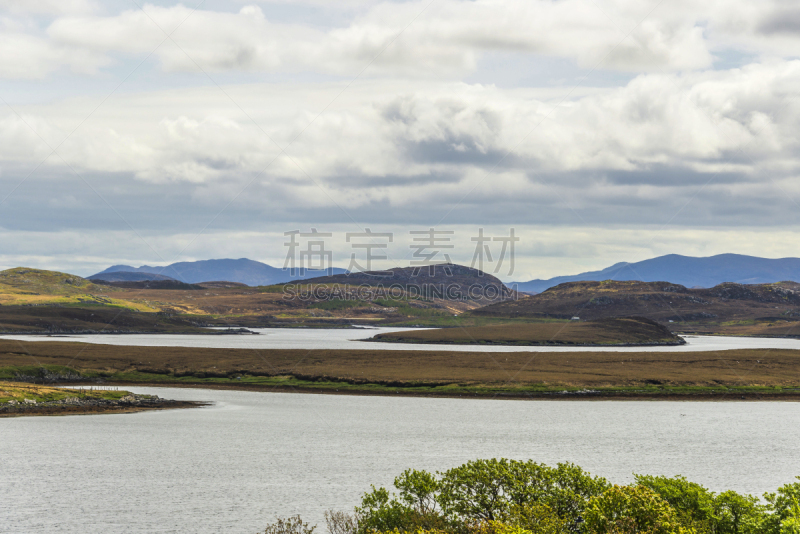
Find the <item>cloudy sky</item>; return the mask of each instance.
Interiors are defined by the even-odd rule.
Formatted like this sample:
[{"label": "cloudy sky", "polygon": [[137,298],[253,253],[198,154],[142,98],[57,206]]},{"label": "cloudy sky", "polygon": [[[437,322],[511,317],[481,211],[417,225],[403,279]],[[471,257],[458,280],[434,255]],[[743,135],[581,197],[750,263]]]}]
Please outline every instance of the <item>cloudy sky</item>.
[{"label": "cloudy sky", "polygon": [[454,232],[448,253],[454,261],[470,263],[479,227],[489,236],[518,235],[515,273],[498,272],[505,281],[555,276],[671,253],[702,256],[731,252],[773,257],[798,256],[800,200],[800,6],[796,1],[566,0],[281,1],[215,0],[182,3],[109,0],[0,0],[0,268],[24,265],[89,275],[112,264],[165,264],[181,260],[244,256],[281,266],[286,255],[284,231],[328,231],[336,265],[346,268],[352,250],[346,232],[392,232],[389,259],[375,266],[409,265],[412,231],[433,228]]}]

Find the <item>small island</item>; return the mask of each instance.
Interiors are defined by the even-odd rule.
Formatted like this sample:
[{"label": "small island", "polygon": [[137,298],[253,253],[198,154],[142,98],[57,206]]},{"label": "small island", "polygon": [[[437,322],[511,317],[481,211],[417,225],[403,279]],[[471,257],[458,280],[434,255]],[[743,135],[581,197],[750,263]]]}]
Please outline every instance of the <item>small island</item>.
[{"label": "small island", "polygon": [[73,415],[107,413],[126,413],[150,410],[193,407],[206,405],[198,402],[167,400],[154,395],[133,394],[127,391],[88,388],[74,389],[57,388],[43,385],[9,382],[0,382],[0,417],[7,417],[41,415]]},{"label": "small island", "polygon": [[616,346],[635,346],[680,345],[685,344],[684,340],[670,331],[667,327],[645,317],[616,317],[582,322],[578,320],[567,322],[539,322],[408,331],[379,334],[368,341],[427,344],[490,345],[519,345]]}]

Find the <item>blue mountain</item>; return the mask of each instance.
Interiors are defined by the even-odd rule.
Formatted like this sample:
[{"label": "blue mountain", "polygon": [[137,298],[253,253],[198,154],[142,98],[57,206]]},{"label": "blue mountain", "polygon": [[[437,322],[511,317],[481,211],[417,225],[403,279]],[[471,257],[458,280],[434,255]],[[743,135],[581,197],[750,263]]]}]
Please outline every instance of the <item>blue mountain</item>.
[{"label": "blue mountain", "polygon": [[693,257],[671,254],[633,263],[621,262],[599,271],[592,271],[570,276],[561,276],[545,280],[540,279],[517,283],[517,290],[532,293],[538,293],[564,282],[613,280],[618,281],[664,281],[691,287],[712,287],[724,282],[732,282],[744,284],[758,284],[785,281],[800,281],[800,258],[791,258],[771,259],[735,254],[724,254],[708,257]]},{"label": "blue mountain", "polygon": [[[135,271],[114,271],[99,273],[86,278],[90,280],[100,280],[110,282],[124,282],[153,281],[176,281],[175,279],[167,276],[145,272]],[[126,266],[118,266],[122,268]]]},{"label": "blue mountain", "polygon": [[112,273],[126,272],[169,277],[190,284],[214,281],[225,281],[242,283],[250,286],[269,285],[324,276],[347,273],[345,269],[335,268],[324,270],[298,269],[293,274],[288,270],[278,268],[253,260],[243,258],[239,259],[218,259],[189,262],[179,262],[164,266],[148,266],[134,267],[126,265],[115,265],[87,278],[105,280]]}]

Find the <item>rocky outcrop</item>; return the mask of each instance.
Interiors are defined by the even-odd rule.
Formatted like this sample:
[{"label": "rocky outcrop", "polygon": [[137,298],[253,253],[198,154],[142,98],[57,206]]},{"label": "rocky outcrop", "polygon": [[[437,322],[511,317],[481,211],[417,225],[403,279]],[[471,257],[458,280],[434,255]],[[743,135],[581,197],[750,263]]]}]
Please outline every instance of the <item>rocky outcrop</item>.
[{"label": "rocky outcrop", "polygon": [[147,395],[129,394],[117,400],[112,400],[93,397],[68,397],[57,401],[39,402],[33,399],[13,400],[0,405],[0,416],[21,415],[50,415],[88,413],[119,412],[143,410],[202,406],[206,403],[168,400],[154,395]]}]

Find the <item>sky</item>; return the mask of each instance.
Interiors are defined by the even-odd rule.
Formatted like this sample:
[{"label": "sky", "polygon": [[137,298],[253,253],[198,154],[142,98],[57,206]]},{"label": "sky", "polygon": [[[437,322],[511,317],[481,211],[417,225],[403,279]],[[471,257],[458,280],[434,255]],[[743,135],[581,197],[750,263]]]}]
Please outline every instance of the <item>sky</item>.
[{"label": "sky", "polygon": [[[215,258],[250,258],[281,267],[289,254],[286,232],[322,232],[334,266],[346,268],[367,253],[355,233],[385,233],[372,268],[406,266],[428,253],[467,265],[484,255],[485,269],[508,281],[548,278],[671,253],[695,256],[736,253],[778,258],[798,255],[800,220],[800,4],[794,1],[511,0],[331,1],[252,0],[169,2],[66,0],[0,0],[0,268],[26,266],[90,275],[114,264],[151,265]],[[513,259],[500,264],[502,237],[517,236]],[[435,250],[414,248],[431,228],[440,233]]]}]

